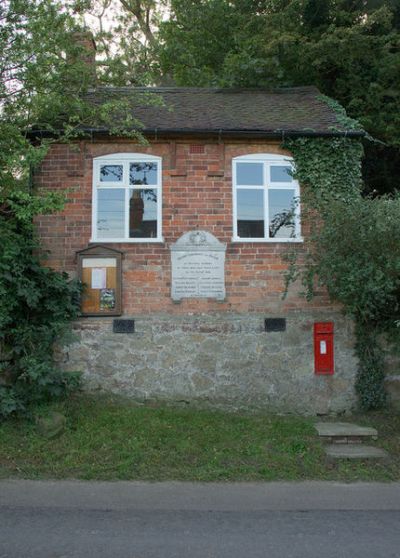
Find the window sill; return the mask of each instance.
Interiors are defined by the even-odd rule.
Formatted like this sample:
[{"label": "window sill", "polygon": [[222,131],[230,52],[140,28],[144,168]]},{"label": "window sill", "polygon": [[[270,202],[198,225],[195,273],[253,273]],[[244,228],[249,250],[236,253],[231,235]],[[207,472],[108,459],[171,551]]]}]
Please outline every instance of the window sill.
[{"label": "window sill", "polygon": [[304,237],[297,237],[295,238],[273,238],[269,239],[259,238],[232,238],[231,241],[233,243],[304,243]]},{"label": "window sill", "polygon": [[88,242],[93,244],[118,243],[141,244],[154,243],[163,244],[165,239],[161,238],[132,238],[126,239],[126,238],[98,239],[91,238]]}]

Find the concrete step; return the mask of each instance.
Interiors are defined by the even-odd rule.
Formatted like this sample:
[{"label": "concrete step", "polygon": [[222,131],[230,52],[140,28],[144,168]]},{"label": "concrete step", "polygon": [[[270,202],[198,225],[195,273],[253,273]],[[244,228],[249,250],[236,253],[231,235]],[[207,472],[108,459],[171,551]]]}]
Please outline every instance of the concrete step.
[{"label": "concrete step", "polygon": [[389,454],[385,450],[371,446],[369,446],[362,444],[331,444],[324,447],[328,458],[333,459],[385,459],[389,458]]},{"label": "concrete step", "polygon": [[336,444],[352,444],[370,440],[377,440],[378,437],[378,433],[376,429],[369,427],[360,426],[352,423],[334,422],[317,422],[315,425],[319,437],[325,442]]}]

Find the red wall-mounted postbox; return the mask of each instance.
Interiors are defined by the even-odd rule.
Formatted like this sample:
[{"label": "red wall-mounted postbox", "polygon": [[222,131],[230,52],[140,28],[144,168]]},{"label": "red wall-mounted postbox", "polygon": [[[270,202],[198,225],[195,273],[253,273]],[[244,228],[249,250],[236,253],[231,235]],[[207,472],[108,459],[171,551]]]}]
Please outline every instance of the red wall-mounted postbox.
[{"label": "red wall-mounted postbox", "polygon": [[333,322],[320,322],[318,323],[314,323],[314,350],[315,374],[322,375],[330,375],[334,373],[334,351],[333,338],[334,326]]}]

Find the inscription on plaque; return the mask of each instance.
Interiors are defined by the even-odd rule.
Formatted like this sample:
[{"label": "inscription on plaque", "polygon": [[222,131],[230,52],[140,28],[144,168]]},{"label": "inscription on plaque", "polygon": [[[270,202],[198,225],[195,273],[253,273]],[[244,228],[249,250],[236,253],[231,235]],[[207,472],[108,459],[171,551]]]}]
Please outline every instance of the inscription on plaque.
[{"label": "inscription on plaque", "polygon": [[172,299],[178,301],[184,298],[214,298],[222,301],[225,297],[225,287],[224,270],[226,245],[218,241],[212,234],[205,231],[194,231],[184,234],[171,248],[171,258],[172,270],[171,293]]}]

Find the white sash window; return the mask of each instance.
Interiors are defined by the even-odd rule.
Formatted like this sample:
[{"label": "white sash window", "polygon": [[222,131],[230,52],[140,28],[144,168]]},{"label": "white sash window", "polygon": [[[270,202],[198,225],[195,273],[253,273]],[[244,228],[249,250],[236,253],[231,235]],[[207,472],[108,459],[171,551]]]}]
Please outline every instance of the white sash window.
[{"label": "white sash window", "polygon": [[160,157],[137,153],[119,153],[95,158],[93,164],[93,201],[92,224],[92,242],[162,242],[162,233],[161,229],[162,219],[161,213],[162,201],[161,185],[162,167],[162,161]]},{"label": "white sash window", "polygon": [[300,225],[300,194],[298,181],[293,178],[293,160],[286,156],[269,154],[254,154],[233,158],[233,214],[234,218],[233,229],[233,241],[269,242],[288,242],[301,240]]}]

